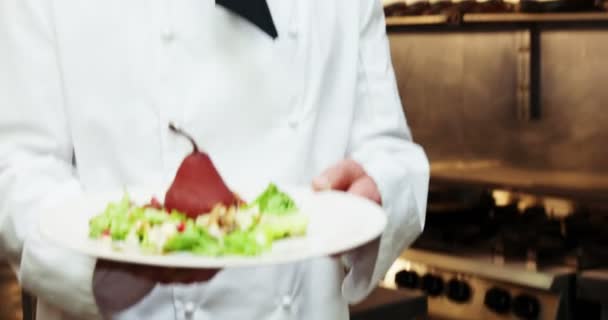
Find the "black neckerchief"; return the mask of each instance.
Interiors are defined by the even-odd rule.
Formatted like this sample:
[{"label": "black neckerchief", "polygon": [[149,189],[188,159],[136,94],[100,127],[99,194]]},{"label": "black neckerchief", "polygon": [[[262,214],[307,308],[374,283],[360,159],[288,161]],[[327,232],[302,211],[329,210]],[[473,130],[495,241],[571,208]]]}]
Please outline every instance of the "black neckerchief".
[{"label": "black neckerchief", "polygon": [[279,36],[275,26],[271,13],[266,0],[216,0],[216,4],[220,5],[246,19],[258,27],[275,40]]}]

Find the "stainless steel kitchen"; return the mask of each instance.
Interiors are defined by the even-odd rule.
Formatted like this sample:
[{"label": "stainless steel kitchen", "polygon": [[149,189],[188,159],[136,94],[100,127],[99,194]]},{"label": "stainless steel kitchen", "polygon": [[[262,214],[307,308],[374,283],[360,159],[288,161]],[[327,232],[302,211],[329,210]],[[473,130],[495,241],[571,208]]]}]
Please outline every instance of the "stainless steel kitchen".
[{"label": "stainless steel kitchen", "polygon": [[[368,298],[350,308],[351,320],[451,319],[476,320],[536,319],[541,320],[608,319],[608,111],[608,43],[608,0],[383,0],[387,34],[400,97],[414,141],[423,147],[430,162],[430,185],[423,233],[397,259]],[[33,320],[32,296],[24,295],[26,303],[22,304],[22,292],[11,269],[0,260],[0,320]]]},{"label": "stainless steel kitchen", "polygon": [[608,317],[606,303],[608,252],[607,233],[608,183],[607,118],[603,106],[608,100],[605,83],[608,79],[608,18],[600,2],[589,1],[451,1],[385,1],[388,29],[400,91],[415,139],[425,147],[431,161],[431,182],[425,230],[411,249],[405,251],[386,276],[383,285],[393,289],[425,293],[428,300],[428,316],[432,319],[596,319]]}]

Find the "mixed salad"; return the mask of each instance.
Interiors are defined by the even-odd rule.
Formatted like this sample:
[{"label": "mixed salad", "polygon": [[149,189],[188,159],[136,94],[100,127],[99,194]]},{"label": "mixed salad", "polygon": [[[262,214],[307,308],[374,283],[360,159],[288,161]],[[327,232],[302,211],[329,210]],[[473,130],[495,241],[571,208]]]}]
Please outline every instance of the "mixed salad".
[{"label": "mixed salad", "polygon": [[274,241],[290,237],[302,236],[306,234],[308,223],[308,216],[302,213],[292,198],[272,183],[253,201],[232,206],[216,205],[211,211],[192,218],[176,210],[168,212],[155,198],[147,205],[135,205],[127,192],[120,201],[109,203],[104,212],[89,220],[89,237],[106,243],[116,250],[127,250],[134,249],[152,254],[163,254],[175,252],[188,252],[193,254],[209,256],[221,256],[228,255],[251,256],[259,255],[269,249]]}]

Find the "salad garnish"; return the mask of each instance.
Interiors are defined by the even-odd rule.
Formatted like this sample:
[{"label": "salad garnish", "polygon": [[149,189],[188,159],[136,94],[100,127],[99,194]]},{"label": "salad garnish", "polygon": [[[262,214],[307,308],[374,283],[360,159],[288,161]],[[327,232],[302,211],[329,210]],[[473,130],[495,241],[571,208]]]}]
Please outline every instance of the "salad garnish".
[{"label": "salad garnish", "polygon": [[308,223],[308,217],[300,211],[294,200],[271,182],[264,191],[251,203],[241,203],[228,206],[222,203],[217,204],[211,211],[203,213],[194,218],[174,209],[169,211],[155,198],[145,205],[135,204],[127,192],[119,201],[109,203],[103,212],[89,220],[89,237],[106,243],[116,250],[139,250],[151,254],[164,254],[178,252],[187,252],[198,255],[213,256],[235,255],[242,256],[256,256],[270,249],[273,242],[284,238],[302,236],[306,234]]}]

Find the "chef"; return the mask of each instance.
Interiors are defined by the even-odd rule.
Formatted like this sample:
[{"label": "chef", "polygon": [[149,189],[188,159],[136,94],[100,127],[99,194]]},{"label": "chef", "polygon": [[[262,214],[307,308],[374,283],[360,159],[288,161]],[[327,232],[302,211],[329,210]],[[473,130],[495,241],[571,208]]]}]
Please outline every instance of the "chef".
[{"label": "chef", "polygon": [[[413,242],[423,229],[429,171],[424,151],[412,141],[399,96],[390,57],[381,0],[270,0],[266,1],[160,0],[134,1],[0,0],[0,254],[8,258],[25,290],[37,297],[37,319],[269,319],[336,320],[348,318],[348,305],[366,298],[401,252]],[[97,260],[55,246],[42,239],[36,226],[39,218],[64,199],[83,193],[140,185],[169,185],[182,159],[191,151],[189,143],[166,129],[171,122],[191,133],[230,185],[254,181],[285,183],[336,189],[366,197],[384,206],[389,222],[380,239],[337,257],[324,257],[291,264],[266,267],[157,273],[158,279],[149,276],[151,270]],[[65,220],[65,229],[75,227]]]}]

